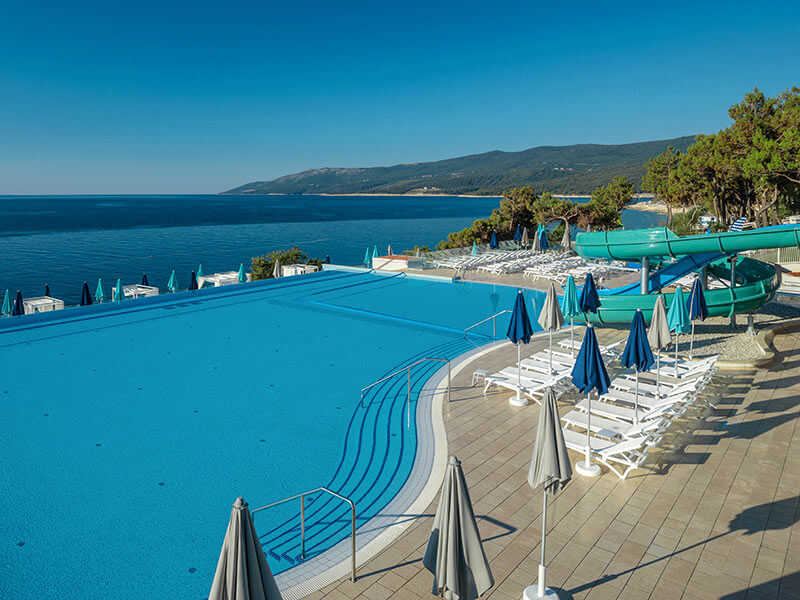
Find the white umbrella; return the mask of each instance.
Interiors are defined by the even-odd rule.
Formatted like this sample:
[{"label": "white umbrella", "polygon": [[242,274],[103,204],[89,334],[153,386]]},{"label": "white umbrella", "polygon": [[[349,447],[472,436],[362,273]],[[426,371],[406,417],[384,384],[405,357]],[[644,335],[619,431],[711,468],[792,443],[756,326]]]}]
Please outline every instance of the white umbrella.
[{"label": "white umbrella", "polygon": [[274,265],[273,274],[273,278],[277,278],[281,277],[281,267],[278,259],[276,258]]},{"label": "white umbrella", "polygon": [[549,351],[550,369],[551,375],[553,371],[552,362],[552,338],[553,332],[559,330],[565,321],[558,300],[554,283],[551,282],[548,289],[547,294],[543,308],[539,316],[538,321],[542,328],[548,331],[549,335]]},{"label": "white umbrella", "polygon": [[208,600],[281,600],[282,596],[275,582],[257,535],[247,503],[240,496],[233,505],[231,515]]},{"label": "white umbrella", "polygon": [[651,347],[657,349],[656,367],[657,365],[656,380],[657,394],[660,398],[660,350],[667,347],[671,341],[671,335],[668,323],[663,295],[659,294],[656,300],[647,337]]},{"label": "white umbrella", "polygon": [[554,591],[545,586],[546,573],[545,560],[547,493],[554,495],[568,483],[572,475],[572,469],[560,422],[557,402],[552,389],[548,388],[543,397],[532,458],[528,474],[528,483],[534,489],[541,485],[543,490],[541,561],[538,572],[538,586],[529,586],[524,590],[524,599],[541,598],[549,596],[558,597]]},{"label": "white umbrella", "polygon": [[527,248],[527,247],[529,243],[529,236],[527,227],[524,227],[523,229],[521,241],[522,246]]}]

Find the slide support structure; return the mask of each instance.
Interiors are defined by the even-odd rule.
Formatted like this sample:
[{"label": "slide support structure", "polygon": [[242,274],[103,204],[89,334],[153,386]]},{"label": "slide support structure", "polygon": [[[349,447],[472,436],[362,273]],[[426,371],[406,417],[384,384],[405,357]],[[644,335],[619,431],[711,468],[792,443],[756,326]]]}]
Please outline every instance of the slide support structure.
[{"label": "slide support structure", "polygon": [[649,257],[644,256],[641,260],[641,294],[645,295],[649,293],[649,277],[650,273],[649,262]]},{"label": "slide support structure", "polygon": [[734,289],[736,284],[736,264],[738,255],[735,254],[730,257],[730,285],[732,304],[731,310],[730,325],[732,329],[736,329],[735,297]]}]

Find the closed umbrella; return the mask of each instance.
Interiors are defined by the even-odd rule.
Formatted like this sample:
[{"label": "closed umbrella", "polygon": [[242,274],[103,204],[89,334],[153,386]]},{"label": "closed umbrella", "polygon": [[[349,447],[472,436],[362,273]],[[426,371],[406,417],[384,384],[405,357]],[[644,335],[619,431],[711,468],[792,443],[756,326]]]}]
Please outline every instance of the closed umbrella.
[{"label": "closed umbrella", "polygon": [[278,258],[277,260],[277,257],[274,264],[273,272],[272,274],[273,278],[279,278],[282,276],[280,263]]},{"label": "closed umbrella", "polygon": [[516,396],[510,399],[511,404],[517,406],[524,406],[528,404],[527,400],[521,396],[521,343],[528,344],[530,341],[533,331],[527,311],[523,294],[520,289],[517,296],[513,307],[507,334],[508,339],[517,346],[518,362],[517,366],[518,382]]},{"label": "closed umbrella", "polygon": [[473,245],[471,255],[474,256],[478,256],[479,254],[477,243],[476,241],[473,241]]},{"label": "closed umbrella", "polygon": [[475,600],[493,586],[494,582],[482,544],[461,463],[455,456],[450,456],[431,533],[422,564],[434,575],[432,594],[454,600]]},{"label": "closed umbrella", "polygon": [[198,288],[198,284],[196,275],[195,271],[192,271],[191,274],[190,281],[189,290],[197,290]]},{"label": "closed umbrella", "polygon": [[392,256],[393,254],[391,245],[389,243],[387,250],[387,256]]},{"label": "closed umbrella", "polygon": [[686,302],[683,295],[683,289],[677,286],[667,315],[669,329],[675,333],[675,371],[676,377],[678,372],[678,351],[679,335],[682,333],[688,333],[691,328],[691,323],[688,312]]},{"label": "closed umbrella", "polygon": [[95,300],[97,303],[101,303],[104,301],[105,297],[101,279],[98,279],[98,283],[96,287],[95,294]]},{"label": "closed umbrella", "polygon": [[113,296],[112,301],[115,302],[120,302],[124,300],[124,294],[120,278],[118,279],[115,287]]},{"label": "closed umbrella", "polygon": [[375,262],[374,264],[375,259],[379,257],[379,253],[376,244],[373,249],[371,266],[374,268],[375,264]]},{"label": "closed umbrella", "polygon": [[169,279],[167,286],[168,290],[173,293],[178,291],[179,287],[175,271],[173,270]]},{"label": "closed umbrella", "polygon": [[493,230],[491,236],[490,247],[491,249],[495,249],[499,248],[499,244],[497,239],[497,235],[495,230]]},{"label": "closed umbrella", "polygon": [[229,524],[226,532],[208,600],[281,600],[281,595],[268,564],[247,504],[240,496],[233,505]]},{"label": "closed umbrella", "polygon": [[571,330],[571,352],[573,359],[575,355],[574,344],[574,317],[581,313],[581,309],[574,277],[570,275],[567,280],[563,297],[561,303],[561,308],[563,316],[570,318]]},{"label": "closed umbrella", "polygon": [[692,321],[691,330],[689,360],[693,359],[693,344],[696,320],[704,321],[708,316],[708,309],[700,279],[699,278],[694,281],[691,291],[690,296],[687,302],[688,304],[689,316]]},{"label": "closed umbrella", "polygon": [[600,299],[591,273],[587,273],[584,284],[579,299],[579,303],[581,310],[584,314],[588,325],[589,317],[589,313],[597,314],[597,310],[601,305]]},{"label": "closed umbrella", "polygon": [[23,298],[20,290],[18,290],[13,304],[12,311],[12,316],[20,316],[24,315],[24,307]]},{"label": "closed umbrella", "polygon": [[548,289],[544,305],[538,319],[538,323],[549,332],[549,346],[550,372],[553,373],[552,360],[552,336],[553,332],[559,330],[563,324],[564,318],[559,305],[554,283],[551,282]]},{"label": "closed umbrella", "polygon": [[198,279],[203,277],[204,275],[202,265],[201,263],[198,268],[196,276]]},{"label": "closed umbrella", "polygon": [[547,232],[546,228],[543,228],[540,234],[540,249],[543,251],[547,250],[548,248]]},{"label": "closed umbrella", "polygon": [[371,265],[371,257],[370,250],[367,246],[366,250],[365,255],[363,262],[364,265],[368,267]]},{"label": "closed umbrella", "polygon": [[238,279],[239,283],[242,283],[246,282],[246,275],[243,263],[241,263],[238,272]]},{"label": "closed umbrella", "polygon": [[11,303],[8,289],[6,289],[5,292],[1,310],[0,311],[1,315],[10,315],[12,311],[12,307]]},{"label": "closed umbrella", "polygon": [[537,230],[537,234],[534,236],[532,248],[535,251],[541,251],[541,237]]},{"label": "closed umbrella", "polygon": [[82,288],[80,304],[82,306],[87,306],[92,304],[92,297],[89,288],[88,283],[85,281],[83,284]]},{"label": "closed umbrella", "polygon": [[44,296],[46,297],[50,297],[50,291],[49,284],[45,284],[45,291]]},{"label": "closed umbrella", "polygon": [[522,246],[527,248],[529,244],[529,238],[528,229],[529,228],[525,227],[523,229],[521,241]]},{"label": "closed umbrella", "polygon": [[564,233],[562,237],[561,244],[562,248],[567,250],[571,249],[571,233],[569,225],[565,225]]},{"label": "closed umbrella", "polygon": [[556,593],[546,587],[545,547],[546,543],[546,515],[548,494],[554,495],[566,486],[572,476],[572,470],[561,426],[556,398],[551,388],[548,388],[543,396],[531,462],[528,474],[528,484],[534,489],[541,485],[543,489],[541,560],[538,572],[538,587],[530,586],[524,592],[524,598],[530,598],[551,596],[557,597]]},{"label": "closed umbrella", "polygon": [[593,327],[588,325],[581,347],[571,374],[573,383],[581,392],[587,396],[588,409],[587,414],[587,442],[584,462],[576,463],[576,471],[580,474],[586,476],[596,476],[600,474],[599,466],[591,463],[591,391],[596,390],[599,396],[607,393],[610,380],[605,367]]},{"label": "closed umbrella", "polygon": [[149,282],[148,277],[146,273],[143,273],[141,285],[144,286],[149,287]]},{"label": "closed umbrella", "polygon": [[635,414],[634,424],[638,424],[639,372],[650,370],[655,362],[647,339],[646,328],[643,316],[641,309],[637,309],[633,317],[629,334],[624,351],[621,357],[621,363],[627,368],[633,368],[635,371]]},{"label": "closed umbrella", "polygon": [[518,224],[516,228],[515,233],[513,237],[513,241],[518,243],[519,244],[521,242],[522,238],[522,233],[520,225]]},{"label": "closed umbrella", "polygon": [[656,387],[657,395],[660,396],[660,351],[669,345],[670,341],[670,333],[663,296],[658,293],[654,307],[650,326],[647,337],[651,347],[657,349],[656,360],[657,373],[656,376]]}]

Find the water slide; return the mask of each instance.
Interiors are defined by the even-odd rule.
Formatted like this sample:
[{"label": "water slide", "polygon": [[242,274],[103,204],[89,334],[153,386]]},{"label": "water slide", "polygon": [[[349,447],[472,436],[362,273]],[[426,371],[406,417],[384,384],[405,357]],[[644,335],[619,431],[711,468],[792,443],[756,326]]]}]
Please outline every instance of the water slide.
[{"label": "water slide", "polygon": [[[755,311],[773,298],[780,284],[780,274],[773,265],[747,257],[737,256],[739,252],[757,249],[800,246],[800,226],[788,225],[755,229],[750,231],[678,236],[666,228],[587,233],[577,234],[575,248],[583,258],[620,260],[640,262],[646,259],[656,261],[675,260],[648,275],[649,294],[641,294],[641,282],[601,291],[601,306],[597,315],[592,315],[592,320],[603,323],[629,323],[636,309],[642,308],[645,318],[650,319],[658,291],[690,273],[706,267],[710,276],[723,281],[729,287],[706,290],[706,298],[710,316],[729,316],[736,313]],[[735,260],[735,286],[730,288],[731,260]],[[672,293],[663,293],[667,308],[672,299]]]}]

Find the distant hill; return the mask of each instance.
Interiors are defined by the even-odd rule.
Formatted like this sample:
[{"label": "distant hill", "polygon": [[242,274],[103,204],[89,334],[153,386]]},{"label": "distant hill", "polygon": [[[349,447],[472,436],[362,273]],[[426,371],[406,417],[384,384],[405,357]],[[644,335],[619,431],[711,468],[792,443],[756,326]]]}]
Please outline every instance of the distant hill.
[{"label": "distant hill", "polygon": [[296,194],[403,193],[499,194],[508,188],[529,185],[535,186],[537,192],[546,191],[561,194],[587,194],[619,175],[627,176],[638,188],[647,160],[672,146],[684,152],[694,140],[694,135],[673,139],[617,145],[584,144],[567,146],[543,146],[517,152],[494,151],[432,162],[404,164],[386,167],[313,169],[267,181],[249,183],[225,192],[229,194]]}]

